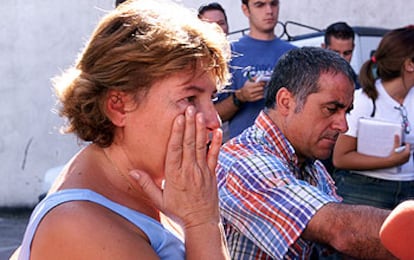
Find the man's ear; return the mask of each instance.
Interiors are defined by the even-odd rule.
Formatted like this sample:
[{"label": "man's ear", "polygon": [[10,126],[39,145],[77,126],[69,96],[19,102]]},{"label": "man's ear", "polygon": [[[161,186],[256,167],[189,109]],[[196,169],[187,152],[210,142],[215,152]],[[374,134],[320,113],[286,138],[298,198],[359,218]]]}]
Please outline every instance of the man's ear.
[{"label": "man's ear", "polygon": [[127,95],[123,92],[115,90],[109,90],[106,97],[105,102],[105,109],[108,117],[112,122],[114,125],[119,126],[119,127],[124,126],[127,110],[126,109]]},{"label": "man's ear", "polygon": [[285,87],[281,87],[276,94],[276,106],[278,111],[284,115],[288,115],[289,114],[292,109],[293,111],[296,105],[295,99],[291,92],[287,89]]},{"label": "man's ear", "polygon": [[250,15],[249,9],[247,5],[246,4],[242,4],[242,6],[241,7],[243,12],[246,17],[249,17]]}]

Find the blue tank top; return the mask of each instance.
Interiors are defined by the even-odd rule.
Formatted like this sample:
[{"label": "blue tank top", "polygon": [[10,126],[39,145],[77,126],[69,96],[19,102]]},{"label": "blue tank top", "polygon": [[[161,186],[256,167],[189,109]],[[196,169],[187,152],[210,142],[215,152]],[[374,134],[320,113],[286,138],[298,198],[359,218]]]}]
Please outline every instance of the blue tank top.
[{"label": "blue tank top", "polygon": [[168,230],[159,222],[143,214],[114,202],[99,194],[91,190],[85,189],[69,189],[56,192],[49,195],[36,206],[31,216],[23,238],[20,253],[18,259],[21,260],[30,260],[30,249],[33,237],[40,222],[47,213],[55,207],[63,203],[71,201],[89,201],[103,206],[109,209],[128,220],[140,229],[146,234],[150,241],[151,246],[161,259],[169,259],[173,260],[178,259],[185,259],[185,250],[184,243],[176,236]]}]

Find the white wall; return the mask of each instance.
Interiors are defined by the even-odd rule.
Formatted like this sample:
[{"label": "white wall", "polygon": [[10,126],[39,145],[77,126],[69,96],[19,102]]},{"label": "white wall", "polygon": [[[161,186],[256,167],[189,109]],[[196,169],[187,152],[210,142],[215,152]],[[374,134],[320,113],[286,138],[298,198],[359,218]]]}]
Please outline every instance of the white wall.
[{"label": "white wall", "polygon": [[95,25],[102,13],[96,6],[106,9],[112,9],[112,1],[105,1],[79,0],[75,1],[37,0],[0,1],[0,15],[1,19],[0,28],[0,94],[0,163],[0,207],[33,205],[36,201],[41,187],[41,180],[46,169],[64,163],[78,148],[74,137],[59,135],[59,128],[63,123],[56,114],[51,112],[54,106],[54,100],[51,89],[50,78],[66,68],[74,62],[76,55]]},{"label": "white wall", "polygon": [[[54,106],[54,100],[49,79],[73,63],[77,54],[89,36],[99,18],[105,11],[113,8],[114,0],[75,0],[67,1],[45,0],[0,1],[0,79],[0,164],[0,207],[8,207],[31,206],[35,204],[41,188],[41,181],[47,169],[65,163],[79,148],[74,137],[61,135],[58,130],[62,122],[56,114],[51,112]],[[414,1],[397,0],[392,3],[384,0],[368,0],[364,1],[354,0],[320,0],[316,1],[304,0],[281,0],[280,21],[292,20],[319,28],[323,28],[331,22],[343,20],[353,25],[393,28],[413,23]],[[228,15],[231,31],[247,28],[247,22],[240,9],[240,0],[217,0],[224,5]],[[183,0],[184,4],[191,8],[196,8],[205,1]]]}]

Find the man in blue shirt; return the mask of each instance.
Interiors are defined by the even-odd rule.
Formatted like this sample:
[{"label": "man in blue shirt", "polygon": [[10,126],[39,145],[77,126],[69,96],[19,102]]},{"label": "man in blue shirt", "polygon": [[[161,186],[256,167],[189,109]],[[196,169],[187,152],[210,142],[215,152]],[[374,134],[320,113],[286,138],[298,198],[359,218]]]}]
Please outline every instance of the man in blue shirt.
[{"label": "man in blue shirt", "polygon": [[246,128],[252,125],[255,119],[264,105],[264,93],[266,84],[278,59],[286,52],[294,48],[294,46],[276,37],[274,30],[277,24],[280,4],[278,0],[242,0],[242,10],[249,21],[249,33],[232,44],[232,59],[230,63],[230,68],[232,75],[232,83],[228,91],[220,95],[215,107],[223,121],[229,121],[230,138],[236,136]]}]

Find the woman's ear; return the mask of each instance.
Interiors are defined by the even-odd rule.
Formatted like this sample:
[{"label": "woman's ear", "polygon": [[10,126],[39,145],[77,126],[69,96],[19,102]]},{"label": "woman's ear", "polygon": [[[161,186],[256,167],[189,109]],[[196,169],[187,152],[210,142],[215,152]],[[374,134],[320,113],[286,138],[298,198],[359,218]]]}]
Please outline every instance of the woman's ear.
[{"label": "woman's ear", "polygon": [[126,107],[126,103],[128,98],[126,94],[123,92],[115,90],[109,90],[106,97],[105,102],[105,109],[108,117],[112,122],[115,126],[121,127],[124,126],[127,111]]},{"label": "woman's ear", "polygon": [[414,72],[414,61],[411,59],[406,59],[405,64],[404,62],[405,70],[407,70],[409,72]]},{"label": "woman's ear", "polygon": [[292,94],[289,90],[284,87],[283,87],[279,89],[276,94],[276,104],[277,110],[278,110],[284,115],[288,115],[290,110],[295,108],[295,100]]}]

